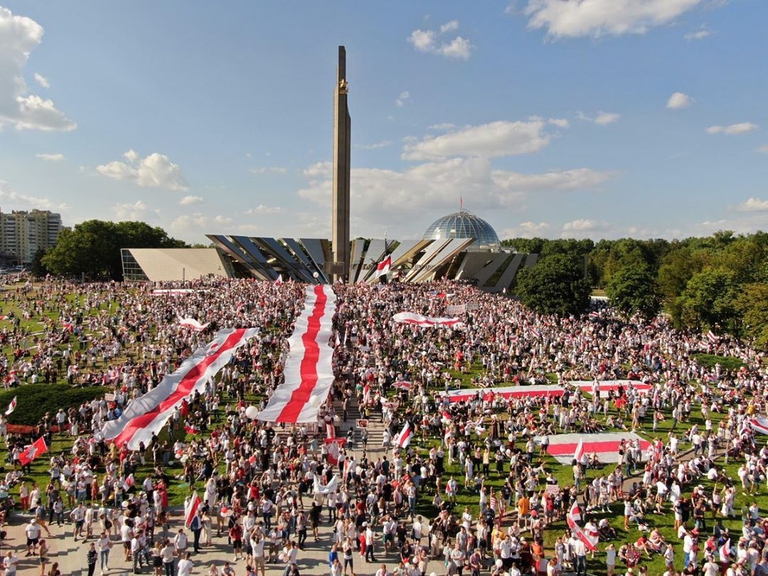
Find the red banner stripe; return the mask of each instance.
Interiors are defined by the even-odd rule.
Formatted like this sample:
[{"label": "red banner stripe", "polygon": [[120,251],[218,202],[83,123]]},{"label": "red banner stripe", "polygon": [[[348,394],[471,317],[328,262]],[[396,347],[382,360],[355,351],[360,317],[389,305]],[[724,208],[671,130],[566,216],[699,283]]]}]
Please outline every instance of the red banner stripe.
[{"label": "red banner stripe", "polygon": [[131,439],[137,430],[146,427],[159,415],[172,408],[179,402],[191,394],[197,381],[205,372],[210,365],[223,353],[236,345],[247,329],[236,329],[227,338],[223,344],[216,349],[214,353],[206,357],[190,369],[180,381],[175,391],[156,407],[152,410],[131,420],[114,440],[115,444],[120,447]]},{"label": "red banner stripe", "polygon": [[[583,442],[583,448],[585,453],[589,454],[593,452],[600,453],[613,452],[617,452],[619,447],[620,441],[617,440],[613,441],[591,442]],[[560,444],[550,444],[546,452],[553,456],[564,456],[574,454],[579,443],[562,443]],[[650,445],[650,442],[641,439],[640,444],[642,450],[646,450]]]},{"label": "red banner stripe", "polygon": [[320,355],[320,347],[316,339],[321,327],[321,322],[326,310],[327,297],[323,285],[319,285],[314,288],[316,299],[312,313],[308,319],[306,330],[302,336],[302,342],[304,349],[304,354],[300,366],[301,384],[294,390],[289,401],[278,416],[275,422],[296,422],[298,417],[309,400],[316,385],[318,378],[317,367]]}]

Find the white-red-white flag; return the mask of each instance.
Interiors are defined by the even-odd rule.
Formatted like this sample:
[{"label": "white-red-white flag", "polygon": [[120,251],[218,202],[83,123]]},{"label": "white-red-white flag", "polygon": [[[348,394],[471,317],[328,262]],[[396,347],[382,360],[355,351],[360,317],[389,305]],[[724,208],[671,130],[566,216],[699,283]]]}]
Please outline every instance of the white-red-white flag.
[{"label": "white-red-white flag", "polygon": [[123,484],[123,488],[126,492],[127,491],[135,485],[135,479],[133,474],[131,474],[124,480]]},{"label": "white-red-white flag", "polygon": [[599,538],[593,535],[587,534],[577,523],[570,514],[567,514],[567,524],[571,531],[571,533],[584,543],[587,549],[591,551],[596,551]]},{"label": "white-red-white flag", "polygon": [[195,319],[191,318],[181,318],[180,316],[178,320],[180,325],[186,327],[191,328],[196,331],[201,331],[208,327],[210,323],[201,324],[200,322]]},{"label": "white-red-white flag", "polygon": [[334,437],[332,438],[327,438],[325,441],[327,445],[327,453],[326,457],[329,464],[334,466],[338,464],[340,456],[341,447],[345,446],[346,440],[345,438]]},{"label": "white-red-white flag", "polygon": [[414,432],[413,428],[410,423],[411,422],[406,422],[401,432],[397,436],[395,441],[395,445],[400,448],[405,448],[409,445]]},{"label": "white-red-white flag", "polygon": [[581,463],[585,453],[583,442],[583,438],[580,438],[574,453],[574,459],[579,463]]},{"label": "white-red-white flag", "polygon": [[716,344],[718,343],[719,339],[715,333],[711,330],[709,330],[706,335],[708,339],[711,343]]},{"label": "white-red-white flag", "polygon": [[12,401],[10,403],[6,411],[5,410],[5,415],[7,416],[13,413],[16,408],[17,404],[17,397],[14,397]]},{"label": "white-red-white flag", "polygon": [[581,521],[581,511],[577,499],[574,500],[570,509],[569,512],[570,517],[577,522]]},{"label": "white-red-white flag", "polygon": [[392,264],[392,260],[391,255],[387,254],[384,259],[381,260],[377,265],[377,276],[380,277],[388,274],[391,268]]},{"label": "white-red-white flag", "polygon": [[48,451],[48,448],[43,437],[41,437],[19,454],[19,461],[22,466],[30,464],[34,459]]},{"label": "white-red-white flag", "polygon": [[188,527],[190,526],[193,519],[194,518],[201,503],[201,500],[195,491],[188,499],[185,505],[185,526]]},{"label": "white-red-white flag", "polygon": [[397,381],[392,385],[396,388],[403,390],[410,390],[412,387],[412,383],[408,381]]}]

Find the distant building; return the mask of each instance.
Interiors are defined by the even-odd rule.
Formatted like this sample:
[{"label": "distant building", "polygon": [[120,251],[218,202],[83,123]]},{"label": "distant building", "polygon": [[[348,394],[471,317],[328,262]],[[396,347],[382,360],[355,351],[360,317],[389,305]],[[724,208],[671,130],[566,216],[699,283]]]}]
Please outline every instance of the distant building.
[{"label": "distant building", "polygon": [[30,264],[36,252],[41,248],[46,249],[54,246],[63,228],[60,215],[46,210],[16,211],[9,213],[3,213],[0,209],[0,253],[14,257],[19,264]]}]

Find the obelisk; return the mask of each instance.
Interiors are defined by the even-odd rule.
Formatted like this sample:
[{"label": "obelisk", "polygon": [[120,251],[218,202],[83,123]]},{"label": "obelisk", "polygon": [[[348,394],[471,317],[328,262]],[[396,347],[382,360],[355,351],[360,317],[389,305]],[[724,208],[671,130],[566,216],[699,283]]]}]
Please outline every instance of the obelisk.
[{"label": "obelisk", "polygon": [[333,180],[332,221],[332,256],[333,262],[331,268],[332,281],[348,282],[350,268],[350,165],[351,137],[351,120],[348,109],[348,86],[346,76],[346,52],[344,46],[339,46],[337,76],[334,99]]}]

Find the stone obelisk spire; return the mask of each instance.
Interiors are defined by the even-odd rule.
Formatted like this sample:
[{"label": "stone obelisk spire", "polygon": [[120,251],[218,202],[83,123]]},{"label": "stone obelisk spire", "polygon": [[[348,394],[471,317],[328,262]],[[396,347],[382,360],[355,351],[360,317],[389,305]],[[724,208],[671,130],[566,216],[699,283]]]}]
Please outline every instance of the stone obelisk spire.
[{"label": "stone obelisk spire", "polygon": [[331,267],[332,281],[348,282],[350,269],[350,162],[351,140],[351,120],[348,109],[348,86],[346,76],[346,52],[344,46],[339,46],[337,76],[334,99],[333,181],[332,222],[332,244],[333,262]]}]

